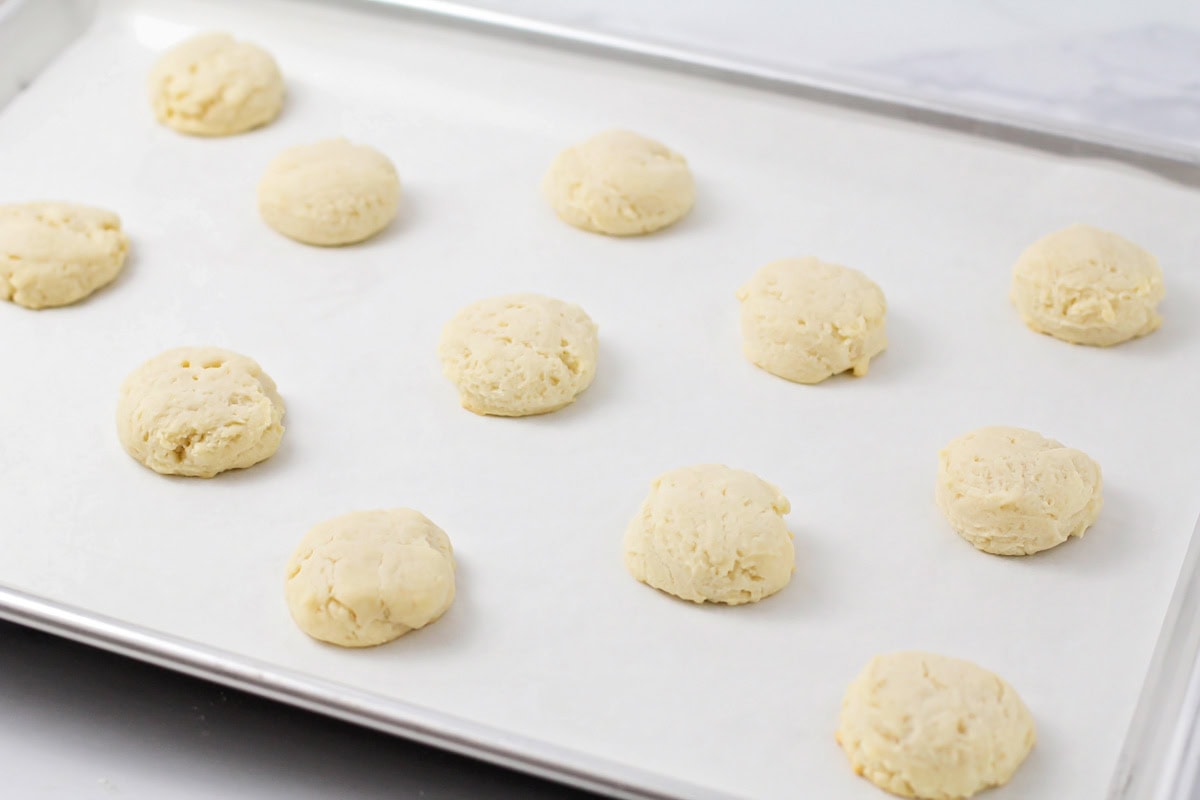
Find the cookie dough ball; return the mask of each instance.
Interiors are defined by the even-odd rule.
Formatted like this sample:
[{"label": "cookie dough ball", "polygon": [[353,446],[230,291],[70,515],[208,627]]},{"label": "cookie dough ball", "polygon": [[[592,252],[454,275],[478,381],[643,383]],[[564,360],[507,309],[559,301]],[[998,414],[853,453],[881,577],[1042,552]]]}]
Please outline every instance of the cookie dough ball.
[{"label": "cookie dough ball", "polygon": [[400,198],[400,181],[393,163],[377,149],[338,138],[290,148],[284,151],[269,164],[259,184],[258,197],[261,217],[275,230],[302,243],[326,246],[351,244],[370,238],[385,228],[396,216]]},{"label": "cookie dough ball", "polygon": [[123,267],[128,249],[128,239],[122,230],[119,217],[111,212],[85,206],[60,203],[30,203],[0,206],[0,298],[33,309],[61,306],[76,302],[114,280]]},{"label": "cookie dough ball", "polygon": [[756,602],[784,588],[794,571],[794,546],[783,516],[790,511],[790,503],[777,488],[749,472],[712,464],[681,468],[664,473],[652,482],[650,492],[624,536],[624,562],[632,577],[668,594],[697,603],[711,602],[735,605]]},{"label": "cookie dough ball", "polygon": [[1034,719],[1014,689],[1001,678],[974,664],[961,660],[923,652],[900,652],[875,657],[855,679],[844,696],[836,738],[847,755],[855,772],[891,794],[928,800],[958,800],[1009,781],[1036,743]]},{"label": "cookie dough ball", "polygon": [[628,131],[614,130],[599,134],[578,145],[562,151],[554,160],[542,183],[543,192],[558,216],[573,226],[589,231],[618,236],[647,234],[673,224],[688,213],[694,202],[694,181],[685,159],[658,142]]},{"label": "cookie dough ball", "polygon": [[283,435],[284,404],[271,378],[250,358],[216,347],[184,347],[166,351],[142,364],[127,377],[120,389],[117,416],[118,437],[126,450],[135,459],[158,473],[209,478],[227,470],[249,467],[274,455]]},{"label": "cookie dough ball", "polygon": [[270,54],[255,45],[236,41],[227,33],[206,33],[187,40],[165,53],[151,70],[148,85],[150,101],[158,121],[182,133],[209,136],[222,136],[240,133],[263,125],[273,120],[280,112],[285,92],[283,80],[277,64]]},{"label": "cookie dough ball", "polygon": [[886,348],[886,301],[880,288],[860,271],[809,257],[772,262],[763,267],[736,293],[741,305],[741,324],[744,354],[752,363],[773,374],[798,383],[813,384],[849,370],[858,377],[867,374],[870,360]]},{"label": "cookie dough ball", "polygon": [[1032,431],[1009,427],[984,427],[956,438],[940,451],[936,493],[937,504],[956,531],[979,550],[1000,555],[1028,555],[1057,546],[1072,537],[1080,537],[1096,519],[1102,507],[1100,466],[1085,454]]},{"label": "cookie dough ball", "polygon": [[445,532],[416,510],[402,509],[352,512],[318,524],[305,535],[286,566],[285,599],[294,621],[309,637],[345,647],[367,647],[382,644],[436,621],[450,607],[455,595],[455,568],[451,544]]},{"label": "cookie dough ball", "polygon": [[514,417],[548,413],[567,406],[593,382],[598,356],[597,327],[581,307],[538,294],[516,294],[483,300],[461,309],[444,327],[437,351],[445,374],[457,387],[463,407],[477,414]]},{"label": "cookie dough ball", "polygon": [[1026,325],[1033,330],[1076,344],[1109,346],[1151,333],[1162,324],[1156,307],[1164,296],[1163,275],[1155,257],[1135,244],[1113,233],[1086,225],[1074,225],[1041,238],[1022,253],[1014,267],[1011,298]]}]

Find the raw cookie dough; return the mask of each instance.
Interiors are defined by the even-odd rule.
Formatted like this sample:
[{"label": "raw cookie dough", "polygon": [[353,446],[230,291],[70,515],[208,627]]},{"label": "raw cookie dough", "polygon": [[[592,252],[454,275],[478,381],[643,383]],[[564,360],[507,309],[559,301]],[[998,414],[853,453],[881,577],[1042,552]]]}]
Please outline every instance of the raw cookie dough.
[{"label": "raw cookie dough", "polygon": [[61,306],[74,303],[114,280],[123,267],[128,248],[128,239],[122,230],[119,217],[111,212],[91,207],[61,203],[29,203],[0,206],[0,298],[33,309]]},{"label": "raw cookie dough", "polygon": [[624,562],[632,577],[669,594],[697,603],[712,602],[734,605],[756,602],[784,588],[794,571],[794,546],[783,516],[790,511],[790,503],[777,488],[749,472],[720,465],[707,464],[670,470],[656,478],[637,516],[629,524],[624,539]]},{"label": "raw cookie dough", "polygon": [[1000,555],[1027,555],[1057,546],[1073,536],[1080,537],[1096,519],[1102,507],[1102,480],[1100,466],[1085,454],[1032,431],[1009,427],[985,427],[958,437],[940,451],[936,493],[937,504],[956,531],[979,550]]},{"label": "raw cookie dough", "polygon": [[400,181],[392,162],[376,149],[339,138],[288,148],[269,164],[258,186],[260,216],[276,231],[305,244],[328,246],[343,245],[362,241],[382,231],[396,216],[400,198]]},{"label": "raw cookie dough", "polygon": [[1033,330],[1076,344],[1109,346],[1151,333],[1161,325],[1156,306],[1164,297],[1163,275],[1155,257],[1135,244],[1111,232],[1080,224],[1044,236],[1023,252],[1014,266],[1011,298],[1026,325]]},{"label": "raw cookie dough", "polygon": [[808,257],[775,261],[761,268],[736,294],[741,304],[741,324],[744,354],[754,364],[771,373],[797,383],[814,384],[849,370],[858,377],[867,373],[870,360],[887,348],[885,324],[886,302],[881,289],[860,271]]},{"label": "raw cookie dough", "polygon": [[385,643],[437,620],[450,606],[455,596],[454,562],[450,540],[442,530],[416,510],[402,509],[352,512],[318,524],[307,533],[287,564],[285,590],[286,603],[296,624],[310,637],[345,647],[367,647]]},{"label": "raw cookie dough", "polygon": [[133,371],[121,386],[116,418],[119,440],[134,459],[159,473],[209,478],[227,470],[249,467],[270,457],[277,450],[284,432],[284,404],[271,378],[250,358],[216,347],[182,347],[158,354]]},{"label": "raw cookie dough", "polygon": [[579,306],[541,295],[525,293],[487,299],[462,308],[444,327],[437,351],[446,376],[457,386],[463,407],[477,414],[515,417],[553,412],[571,403],[593,382],[598,354],[597,326]]},{"label": "raw cookie dough", "polygon": [[685,159],[658,142],[628,131],[612,130],[597,135],[558,154],[542,181],[543,193],[559,217],[575,227],[594,232],[619,236],[647,234],[673,224],[687,214],[694,204],[694,181]]},{"label": "raw cookie dough", "polygon": [[158,121],[180,132],[197,135],[220,136],[240,133],[263,125],[273,120],[280,112],[285,92],[283,80],[277,64],[270,54],[255,45],[236,41],[227,33],[205,33],[187,40],[165,53],[152,68],[148,83],[149,98]]},{"label": "raw cookie dough", "polygon": [[929,653],[900,652],[876,656],[850,685],[844,697],[836,737],[856,773],[895,795],[933,800],[958,800],[1009,781],[1036,743],[1034,719],[1014,689],[1001,678],[970,662]]}]

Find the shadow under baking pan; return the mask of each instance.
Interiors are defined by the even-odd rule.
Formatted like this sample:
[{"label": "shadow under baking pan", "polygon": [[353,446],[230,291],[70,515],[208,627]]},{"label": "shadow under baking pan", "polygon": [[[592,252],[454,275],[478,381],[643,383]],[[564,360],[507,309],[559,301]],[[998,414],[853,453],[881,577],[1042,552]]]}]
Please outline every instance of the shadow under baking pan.
[{"label": "shadow under baking pan", "polygon": [[[0,702],[6,710],[6,719],[37,758],[10,762],[5,776],[10,785],[39,786],[48,795],[76,797],[121,793],[131,796],[155,796],[152,787],[191,787],[210,796],[260,796],[269,781],[272,796],[384,798],[409,797],[470,797],[584,800],[592,795],[187,676],[10,623],[0,621]],[[93,754],[86,763],[106,769],[98,787],[96,774],[70,761],[73,753]],[[49,769],[57,761],[64,769]]]}]

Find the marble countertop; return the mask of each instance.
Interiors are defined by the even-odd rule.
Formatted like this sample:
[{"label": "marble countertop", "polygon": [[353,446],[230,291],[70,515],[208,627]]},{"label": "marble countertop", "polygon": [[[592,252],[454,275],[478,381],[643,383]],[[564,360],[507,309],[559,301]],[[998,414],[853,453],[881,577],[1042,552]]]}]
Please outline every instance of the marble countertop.
[{"label": "marble countertop", "polygon": [[711,0],[701,3],[635,0],[456,0],[461,5],[715,57],[821,85],[888,97],[977,117],[1009,121],[1200,162],[1200,4],[1192,0],[1093,0],[1089,2],[1044,2],[1040,0],[910,0],[904,3],[867,0],[781,2],[777,0]]}]

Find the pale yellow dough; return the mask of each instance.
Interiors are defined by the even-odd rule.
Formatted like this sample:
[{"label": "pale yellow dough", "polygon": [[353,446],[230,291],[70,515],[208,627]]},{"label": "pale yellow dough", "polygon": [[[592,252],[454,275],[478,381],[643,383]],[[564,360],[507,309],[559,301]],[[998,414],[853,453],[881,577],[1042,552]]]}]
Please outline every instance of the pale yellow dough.
[{"label": "pale yellow dough", "polygon": [[250,358],[216,347],[183,347],[160,353],[130,373],[121,386],[116,418],[119,440],[132,457],[158,473],[209,478],[227,470],[249,467],[270,457],[277,450],[283,435],[284,404],[271,378]]},{"label": "pale yellow dough", "polygon": [[597,135],[558,154],[543,179],[543,193],[558,216],[573,226],[589,231],[618,236],[647,234],[673,224],[687,214],[694,204],[694,180],[685,159],[659,142],[629,131],[611,130]]},{"label": "pale yellow dough", "polygon": [[1102,477],[1099,465],[1085,454],[1032,431],[1008,427],[985,427],[956,438],[940,451],[936,491],[936,502],[956,531],[979,550],[1000,555],[1028,555],[1057,546],[1072,537],[1080,537],[1096,519],[1102,507]]},{"label": "pale yellow dough", "polygon": [[370,238],[388,226],[397,214],[401,191],[399,177],[391,161],[376,149],[339,138],[288,148],[269,164],[257,187],[260,215],[276,231],[305,244],[328,246],[351,244]]},{"label": "pale yellow dough", "polygon": [[782,589],[793,575],[795,558],[792,537],[783,518],[791,509],[787,498],[775,487],[751,473],[721,465],[708,464],[675,469],[661,475],[652,482],[650,493],[629,525],[624,538],[624,562],[632,577],[671,595],[697,603],[711,602],[735,605],[756,602]]},{"label": "pale yellow dough", "polygon": [[384,643],[436,621],[452,604],[455,594],[455,566],[450,542],[445,532],[416,510],[402,509],[352,512],[320,523],[305,535],[286,567],[285,598],[294,622],[310,637],[344,647],[368,647]]},{"label": "pale yellow dough", "polygon": [[38,309],[68,305],[79,301],[114,280],[123,267],[128,249],[128,241],[117,215],[106,210],[64,203],[27,203],[0,206],[0,298],[31,309]]},{"label": "pale yellow dough", "polygon": [[592,382],[595,375],[599,347],[597,326],[579,306],[541,295],[526,293],[490,298],[462,308],[444,327],[437,350],[445,374],[457,386],[463,407],[477,414],[515,417],[553,412],[573,402]]},{"label": "pale yellow dough", "polygon": [[752,363],[771,373],[797,383],[814,384],[846,371],[858,376],[866,375],[870,360],[886,349],[886,302],[882,290],[862,272],[811,257],[775,261],[761,268],[736,294],[741,304],[741,325],[744,353]]},{"label": "pale yellow dough", "polygon": [[285,91],[282,75],[273,57],[259,46],[235,40],[227,33],[205,33],[187,40],[163,54],[152,69],[148,81],[149,98],[158,121],[180,132],[196,135],[221,136],[240,133],[267,124],[278,115],[282,107]]},{"label": "pale yellow dough", "polygon": [[1099,346],[1110,346],[1154,332],[1162,323],[1156,307],[1165,295],[1162,272],[1155,257],[1135,244],[1113,233],[1086,225],[1075,225],[1042,237],[1022,253],[1013,269],[1011,299],[1028,328],[1072,343]]},{"label": "pale yellow dough", "polygon": [[930,653],[902,652],[876,656],[850,685],[844,697],[836,737],[856,773],[895,795],[933,800],[959,800],[1009,781],[1034,746],[1037,736],[1033,718],[1016,691],[1001,678],[970,662]]}]

